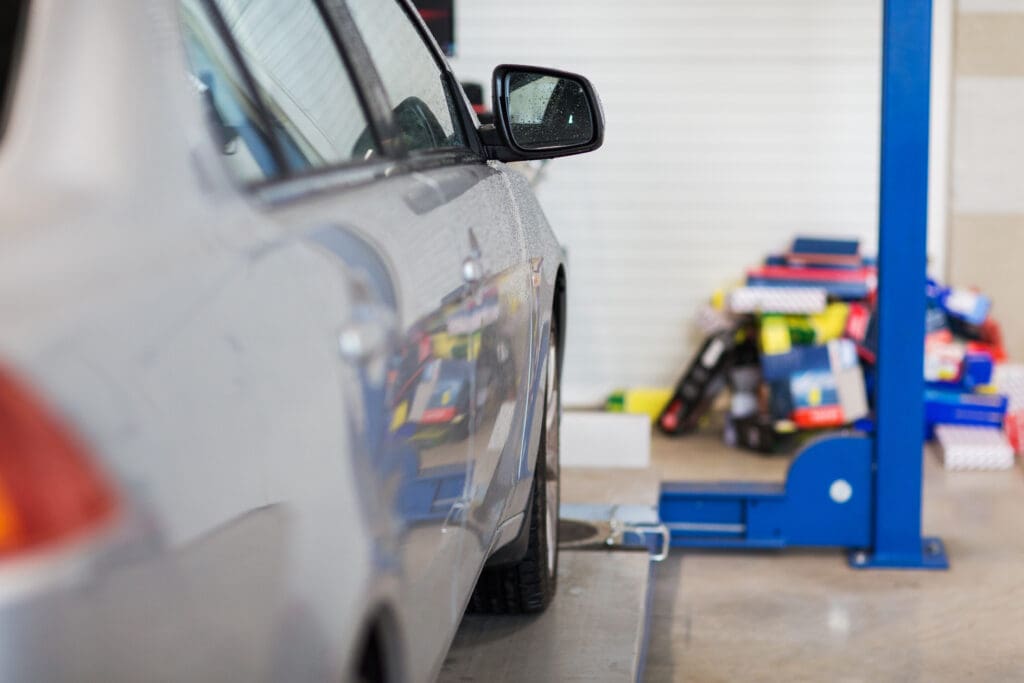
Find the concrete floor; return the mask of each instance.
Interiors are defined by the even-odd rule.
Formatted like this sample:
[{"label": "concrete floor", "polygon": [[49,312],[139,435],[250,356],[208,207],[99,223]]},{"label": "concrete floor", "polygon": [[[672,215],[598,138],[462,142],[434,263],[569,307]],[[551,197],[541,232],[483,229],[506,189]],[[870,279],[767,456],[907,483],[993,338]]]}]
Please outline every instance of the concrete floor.
[{"label": "concrete floor", "polygon": [[[944,538],[952,567],[948,572],[855,571],[848,568],[840,551],[796,551],[752,553],[678,552],[657,567],[649,653],[646,667],[647,681],[968,681],[1024,681],[1024,477],[1019,467],[1005,473],[946,473],[930,453],[925,453],[924,532]],[[563,501],[656,502],[658,483],[664,479],[718,479],[783,480],[789,460],[785,455],[767,458],[726,448],[716,436],[702,435],[673,440],[654,437],[650,470],[563,470]]]}]

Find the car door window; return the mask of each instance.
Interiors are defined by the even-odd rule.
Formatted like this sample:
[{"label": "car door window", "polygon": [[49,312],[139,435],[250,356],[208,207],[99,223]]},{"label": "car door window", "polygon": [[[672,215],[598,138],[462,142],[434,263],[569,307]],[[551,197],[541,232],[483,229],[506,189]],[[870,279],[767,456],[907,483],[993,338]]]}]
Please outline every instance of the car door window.
[{"label": "car door window", "polygon": [[[313,0],[297,0],[285,3],[278,0],[215,0],[214,4],[219,11],[250,73],[276,144],[291,171],[300,172],[369,159],[377,154],[374,137],[360,99],[330,32]],[[181,0],[187,14],[198,14],[198,0]],[[251,180],[253,175],[242,173],[244,179]]]},{"label": "car door window", "polygon": [[313,0],[282,2],[278,0],[215,0],[221,11],[257,85],[260,95],[270,112],[278,139],[291,168],[298,170],[330,166],[373,157],[377,152],[361,102],[323,17]]},{"label": "car door window", "polygon": [[184,0],[181,4],[181,11],[185,48],[190,68],[190,80],[205,104],[213,134],[230,170],[241,182],[255,182],[272,178],[280,173],[270,142],[270,135],[258,113],[258,105],[245,85],[244,80],[214,24],[196,1]]},{"label": "car door window", "polygon": [[407,148],[412,152],[465,146],[453,97],[433,54],[400,3],[395,0],[348,0],[347,4],[353,19],[368,49],[394,109],[394,119]]}]

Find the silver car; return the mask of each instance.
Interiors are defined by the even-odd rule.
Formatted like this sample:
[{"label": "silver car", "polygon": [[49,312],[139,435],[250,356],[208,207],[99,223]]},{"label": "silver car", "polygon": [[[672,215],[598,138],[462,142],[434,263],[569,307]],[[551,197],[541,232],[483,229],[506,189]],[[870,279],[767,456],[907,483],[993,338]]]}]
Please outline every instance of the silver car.
[{"label": "silver car", "polygon": [[602,143],[603,117],[597,97],[583,77],[535,67],[498,66],[493,82],[496,125],[480,127],[448,66],[411,6],[397,0],[5,0],[0,45],[0,322],[0,681],[314,680],[425,681],[434,678],[464,611],[523,612],[543,610],[554,594],[557,563],[559,380],[565,325],[566,277],[562,253],[527,182],[503,162],[554,157],[596,149]]}]

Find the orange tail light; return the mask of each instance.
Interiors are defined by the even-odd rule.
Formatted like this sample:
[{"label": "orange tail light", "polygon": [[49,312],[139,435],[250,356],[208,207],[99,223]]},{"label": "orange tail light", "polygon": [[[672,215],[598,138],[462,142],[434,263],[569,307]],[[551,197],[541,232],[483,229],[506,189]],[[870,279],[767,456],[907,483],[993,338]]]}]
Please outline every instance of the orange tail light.
[{"label": "orange tail light", "polygon": [[110,485],[76,437],[55,417],[31,391],[7,371],[0,367],[0,558],[41,549],[79,537],[110,521],[118,508],[117,498]]}]

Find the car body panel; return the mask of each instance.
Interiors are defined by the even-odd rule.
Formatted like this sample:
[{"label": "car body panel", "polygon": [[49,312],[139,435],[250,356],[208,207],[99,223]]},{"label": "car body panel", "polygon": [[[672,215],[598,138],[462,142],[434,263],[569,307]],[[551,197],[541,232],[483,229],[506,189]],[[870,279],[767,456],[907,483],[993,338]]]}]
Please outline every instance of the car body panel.
[{"label": "car body panel", "polygon": [[[430,680],[437,673],[483,561],[498,548],[498,527],[523,520],[539,436],[538,398],[560,252],[528,184],[504,165],[471,158],[433,168],[395,159],[248,191],[237,188],[212,144],[199,97],[189,88],[174,2],[103,3],[32,0],[18,89],[0,150],[0,362],[27,380],[80,436],[114,482],[125,506],[116,526],[87,543],[0,566],[0,680],[344,680],[369,620],[383,619],[402,680]],[[341,337],[355,324],[384,325],[384,345],[361,359],[346,358]],[[465,427],[425,420],[415,401],[462,412]],[[470,229],[478,244],[484,277],[472,287],[463,278],[463,260],[471,254]],[[429,387],[417,376],[430,362],[446,385]]]}]

